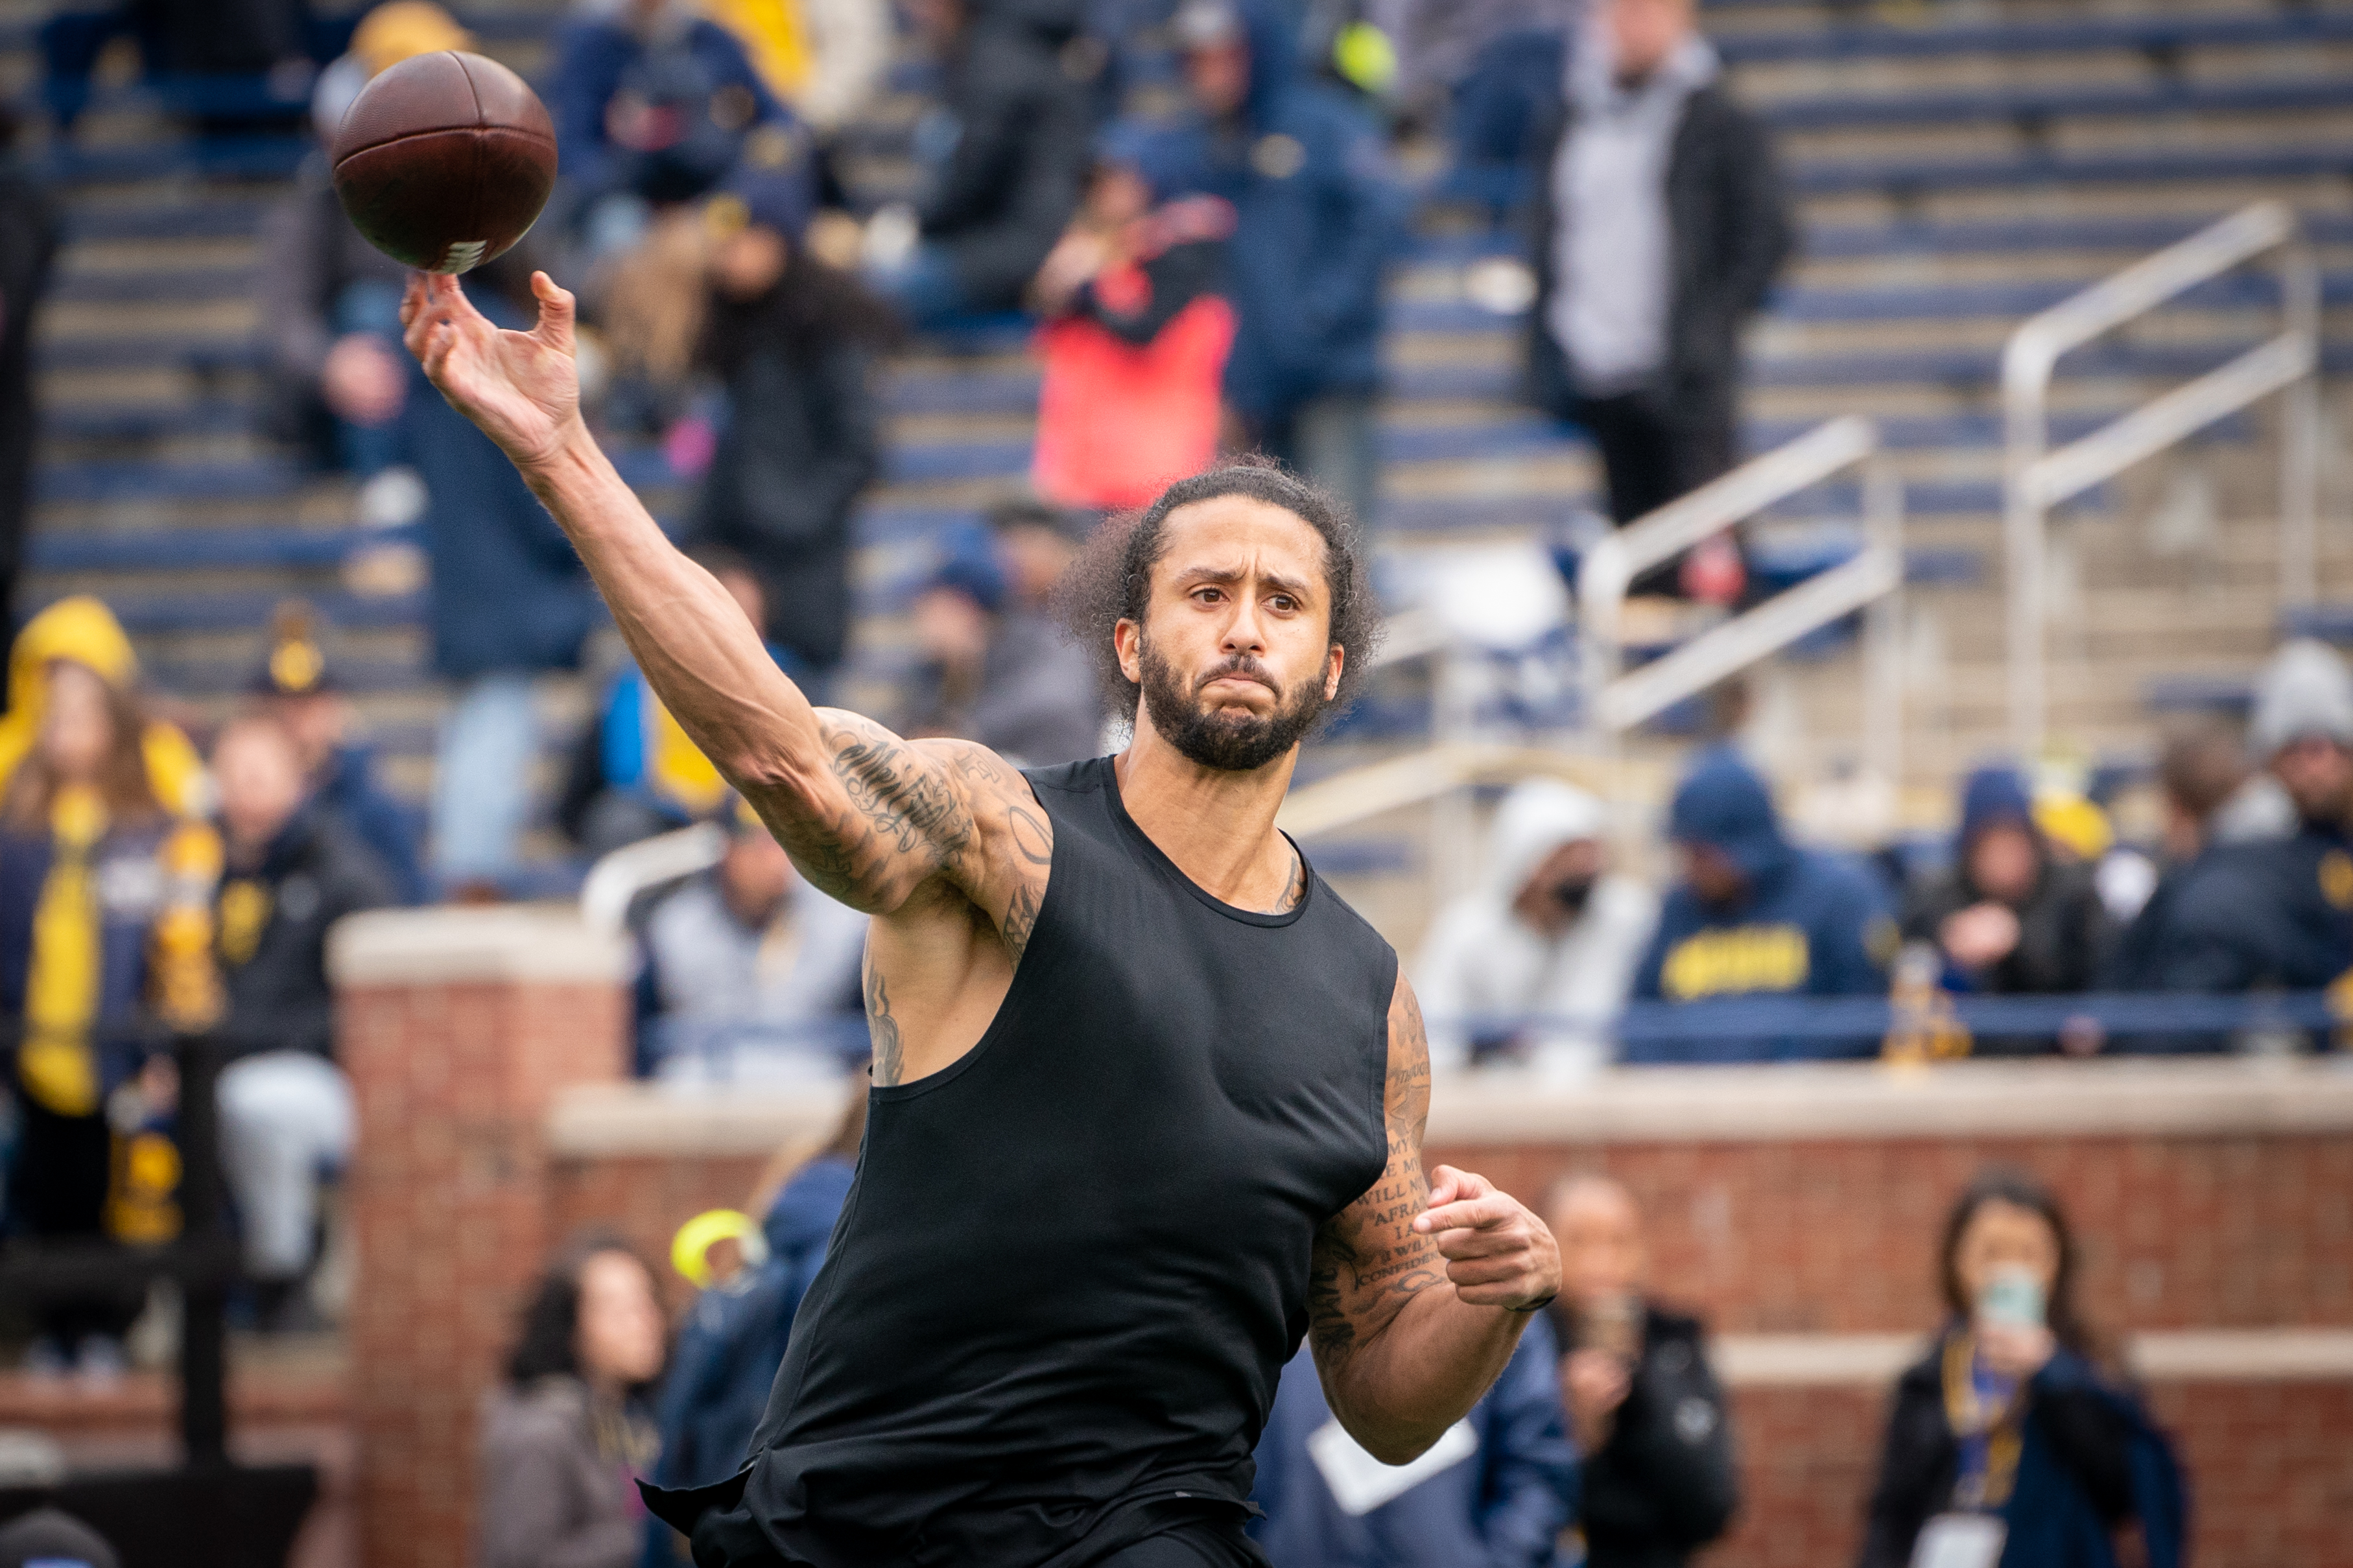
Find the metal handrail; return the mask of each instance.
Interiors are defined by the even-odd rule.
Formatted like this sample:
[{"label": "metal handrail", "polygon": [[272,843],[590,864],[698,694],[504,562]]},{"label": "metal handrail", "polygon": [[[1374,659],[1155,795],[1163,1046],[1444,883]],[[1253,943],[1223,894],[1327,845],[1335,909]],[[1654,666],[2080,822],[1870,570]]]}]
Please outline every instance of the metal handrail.
[{"label": "metal handrail", "polygon": [[[1900,780],[1902,700],[1897,596],[1905,579],[1903,487],[1886,460],[1876,423],[1861,416],[1836,418],[1602,539],[1582,560],[1577,581],[1588,721],[1608,737],[1619,734],[1843,616],[1868,607],[1864,755],[1867,766],[1893,783]],[[1630,674],[1623,672],[1622,608],[1630,585],[1640,574],[1851,467],[1862,469],[1866,544],[1858,556],[1705,632],[1666,656]]]},{"label": "metal handrail", "polygon": [[613,933],[623,931],[631,902],[646,889],[702,870],[719,862],[726,846],[726,834],[717,825],[706,821],[639,840],[607,853],[595,863],[583,883],[579,904],[584,921],[594,929]]},{"label": "metal handrail", "polygon": [[[2279,201],[2258,202],[2022,322],[2005,345],[2002,372],[2005,409],[2004,542],[2008,574],[2009,704],[2013,743],[2022,759],[2040,754],[2047,731],[2047,679],[2044,659],[2046,540],[2049,510],[2266,395],[2285,393],[2281,474],[2280,596],[2283,606],[2310,602],[2315,594],[2320,288],[2317,264],[2293,209]],[[2156,309],[2189,289],[2274,250],[2280,252],[2284,326],[2277,337],[2055,451],[2049,449],[2048,390],[2063,354]]]}]

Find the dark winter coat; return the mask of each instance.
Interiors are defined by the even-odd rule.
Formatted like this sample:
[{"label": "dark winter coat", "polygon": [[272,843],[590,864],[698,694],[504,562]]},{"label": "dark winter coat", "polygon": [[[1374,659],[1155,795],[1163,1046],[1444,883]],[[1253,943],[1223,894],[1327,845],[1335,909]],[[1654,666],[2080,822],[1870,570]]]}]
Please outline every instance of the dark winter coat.
[{"label": "dark winter coat", "polygon": [[[1796,247],[1791,204],[1767,127],[1717,79],[1688,95],[1670,153],[1666,185],[1672,278],[1667,321],[1668,359],[1657,395],[1669,410],[1727,411],[1737,381],[1740,331]],[[1543,119],[1532,153],[1535,163],[1529,249],[1539,289],[1529,321],[1529,396],[1539,406],[1557,410],[1575,401],[1566,358],[1546,324],[1555,285],[1555,232],[1561,216],[1554,205],[1552,168],[1572,124],[1574,111],[1564,99]]]},{"label": "dark winter coat", "polygon": [[[2027,900],[2014,910],[2021,925],[2020,942],[2011,952],[1981,973],[1967,973],[1947,965],[1947,987],[1987,994],[2042,994],[2075,993],[2091,989],[2110,940],[2109,921],[2089,866],[2047,859]],[[1905,940],[1935,942],[1947,918],[1987,900],[1971,883],[1965,867],[1957,866],[1916,889],[1907,900],[1901,922]]]},{"label": "dark winter coat", "polygon": [[974,17],[947,61],[938,105],[918,128],[916,143],[925,179],[916,212],[924,240],[944,246],[968,303],[979,311],[1013,310],[1078,206],[1092,156],[1093,110],[1090,84],[1067,68],[1084,9],[1078,0],[981,0],[970,6]]},{"label": "dark winter coat", "polygon": [[396,291],[404,287],[408,270],[362,238],[345,216],[332,189],[324,155],[313,154],[297,171],[293,189],[269,207],[263,216],[255,285],[272,381],[269,418],[273,432],[287,441],[317,438],[328,416],[319,390],[325,362],[338,336],[335,315],[338,300],[352,284],[366,282]]},{"label": "dark winter coat", "polygon": [[2353,966],[2353,843],[2343,831],[2306,826],[2291,837],[2211,847],[2187,866],[2167,874],[2124,942],[2116,982],[2120,988],[2227,994],[2270,986],[2294,990],[2325,988]]},{"label": "dark winter coat", "polygon": [[385,789],[375,776],[372,750],[365,745],[351,744],[339,747],[329,760],[324,773],[314,784],[312,799],[317,807],[335,819],[375,857],[389,879],[396,903],[417,905],[426,902],[431,891],[424,871],[413,814]]},{"label": "dark winter coat", "polygon": [[1478,1451],[1366,1513],[1350,1516],[1338,1506],[1306,1446],[1308,1437],[1332,1420],[1310,1352],[1302,1350],[1286,1368],[1257,1449],[1254,1499],[1265,1512],[1250,1531],[1281,1568],[1541,1568],[1555,1562],[1555,1541],[1570,1516],[1577,1483],[1576,1458],[1567,1436],[1555,1373],[1556,1352],[1548,1323],[1531,1321],[1505,1370],[1467,1417],[1478,1438]]},{"label": "dark winter coat", "polygon": [[[1586,1539],[1588,1568],[1679,1568],[1693,1552],[1723,1535],[1738,1503],[1734,1444],[1724,1394],[1705,1358],[1702,1326],[1693,1319],[1645,1305],[1641,1352],[1607,1440],[1597,1452],[1584,1457],[1578,1523]],[[1575,1345],[1577,1333],[1567,1307],[1556,1307],[1563,1346]]]},{"label": "dark winter coat", "polygon": [[[400,419],[401,445],[426,483],[428,499],[423,526],[433,581],[430,620],[436,671],[447,679],[463,680],[497,671],[533,673],[577,668],[586,637],[603,617],[601,603],[572,544],[502,452],[473,424],[449,405],[412,363],[411,384]],[[467,290],[474,304],[501,327],[526,325],[513,307],[478,285]]]},{"label": "dark winter coat", "polygon": [[851,510],[858,497],[881,472],[883,411],[871,384],[874,353],[854,340],[787,330],[773,302],[721,308],[713,326],[740,339],[720,365],[728,398],[728,416],[694,505],[690,531],[695,539],[725,545],[748,560],[764,588],[769,639],[820,672],[839,664],[849,637],[850,612]]},{"label": "dark winter coat", "polygon": [[48,194],[27,176],[0,163],[0,622],[7,622],[27,519],[36,430],[33,377],[34,326],[59,241],[58,212]]},{"label": "dark winter coat", "polygon": [[[2063,1348],[2029,1383],[2023,1437],[2012,1493],[2001,1511],[2008,1527],[2002,1568],[2113,1568],[2116,1562],[2110,1537],[2129,1517],[2139,1522],[2149,1568],[2178,1568],[2183,1560],[2185,1512],[2180,1479],[2169,1449],[2131,1397],[2104,1382],[2089,1363]],[[1946,1411],[1943,1380],[1944,1340],[1899,1379],[1888,1421],[1878,1480],[1868,1506],[1866,1536],[1858,1568],[1905,1568],[1925,1522],[1949,1506],[1959,1468],[1959,1447]]]},{"label": "dark winter coat", "polygon": [[251,868],[227,867],[216,897],[216,936],[227,1010],[216,1033],[236,1055],[278,1050],[307,1051],[332,1059],[334,1052],[332,994],[327,975],[324,948],[329,929],[344,915],[394,904],[398,894],[384,867],[342,823],[314,808],[294,817]]},{"label": "dark winter coat", "polygon": [[1154,139],[1145,153],[1146,171],[1163,199],[1199,193],[1223,197],[1236,209],[1236,228],[1228,254],[1228,289],[1240,319],[1225,379],[1228,399],[1241,415],[1256,422],[1276,418],[1324,393],[1369,393],[1378,386],[1383,275],[1405,237],[1405,199],[1390,171],[1378,126],[1347,91],[1300,71],[1292,29],[1271,0],[1244,5],[1251,54],[1249,96],[1233,123],[1214,123],[1198,117]]}]

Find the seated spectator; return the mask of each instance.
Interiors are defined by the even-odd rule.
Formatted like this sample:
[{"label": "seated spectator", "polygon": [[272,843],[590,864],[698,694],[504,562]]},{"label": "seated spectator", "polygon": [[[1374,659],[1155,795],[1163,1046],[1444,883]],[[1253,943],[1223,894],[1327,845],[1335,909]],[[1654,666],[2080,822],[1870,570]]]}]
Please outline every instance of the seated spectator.
[{"label": "seated spectator", "polygon": [[1648,1300],[1649,1255],[1641,1215],[1630,1194],[1614,1180],[1586,1175],[1565,1180],[1552,1195],[1547,1218],[1560,1250],[1563,1289],[1550,1310],[1563,1355],[1556,1371],[1571,1436],[1583,1460],[1577,1522],[1588,1568],[1676,1568],[1724,1533],[1738,1503],[1729,1409],[1706,1358],[1703,1325]]},{"label": "seated spectator", "polygon": [[700,14],[689,0],[584,0],[555,36],[543,95],[559,140],[566,216],[587,227],[591,252],[611,249],[638,237],[649,206],[694,200],[728,175],[754,127],[789,121],[734,34]]},{"label": "seated spectator", "polygon": [[[279,438],[301,444],[316,460],[366,480],[394,467],[401,458],[396,427],[409,383],[397,310],[406,269],[358,236],[334,195],[325,154],[314,150],[301,164],[290,191],[271,205],[263,217],[254,281],[268,362],[270,428]],[[431,0],[392,0],[369,11],[353,33],[349,51],[322,72],[313,97],[313,125],[322,142],[331,140],[345,109],[373,76],[419,53],[473,47],[470,35]],[[395,492],[387,488],[373,504],[383,505]]]},{"label": "seated spectator", "polygon": [[2242,743],[2217,725],[2209,724],[2177,733],[2166,741],[2156,771],[2162,812],[2161,865],[2157,883],[2131,924],[2119,935],[2104,980],[2104,988],[2119,991],[2166,990],[2161,943],[2180,919],[2179,896],[2194,869],[2221,841],[2221,818],[2242,790],[2250,774]]},{"label": "seated spectator", "polygon": [[799,659],[822,682],[840,663],[847,645],[852,598],[849,583],[851,512],[858,497],[881,472],[883,411],[872,381],[878,355],[895,337],[888,313],[851,278],[819,260],[802,243],[811,199],[806,182],[791,174],[764,173],[744,177],[705,208],[713,241],[710,305],[698,362],[724,387],[730,414],[691,510],[690,537],[733,550],[752,565],[765,599],[764,636]]},{"label": "seated spectator", "polygon": [[[7,707],[0,721],[0,790],[5,790],[22,760],[34,749],[46,721],[50,689],[59,666],[70,664],[99,675],[134,710],[138,668],[132,647],[111,611],[94,596],[76,595],[55,602],[28,621],[16,637],[9,656]],[[147,786],[156,805],[168,814],[184,816],[200,809],[204,792],[202,759],[180,728],[161,720],[142,716],[134,748],[145,763]]]},{"label": "seated spectator", "polygon": [[917,125],[914,142],[921,184],[914,212],[917,237],[903,256],[872,258],[868,276],[910,324],[934,328],[961,314],[1015,310],[1076,208],[1087,166],[1093,113],[1087,84],[1064,68],[1065,50],[1081,31],[1084,0],[918,0],[910,9],[944,70],[939,100]]},{"label": "seated spectator", "polygon": [[1007,579],[985,535],[960,530],[949,540],[947,555],[913,605],[914,637],[924,660],[913,679],[902,733],[913,737],[948,736],[976,741],[1018,766],[1047,766],[1099,755],[1102,727],[1100,702],[1089,658],[1047,617],[1009,606]]},{"label": "seated spectator", "polygon": [[1033,502],[1017,500],[1000,503],[986,513],[985,521],[994,539],[996,555],[1004,571],[1011,610],[1040,616],[1053,616],[1052,598],[1057,584],[1076,557],[1095,520],[1090,516]]},{"label": "seated spectator", "polygon": [[[592,859],[658,833],[671,831],[712,816],[726,803],[729,785],[684,732],[633,662],[613,676],[597,719],[576,747],[559,818]],[[721,547],[699,546],[689,553],[725,587],[754,627],[765,624],[763,588],[744,559]],[[791,655],[770,645],[770,655],[797,681],[805,670]]]},{"label": "seated spectator", "polygon": [[[1831,853],[1799,847],[1786,839],[1765,781],[1726,747],[1704,754],[1674,795],[1669,832],[1682,858],[1683,878],[1664,900],[1656,933],[1636,974],[1636,997],[1681,1003],[1731,997],[1859,995],[1885,992],[1884,962],[1893,957],[1897,937],[1878,888],[1863,869]],[[1735,1039],[1667,1047],[1629,1047],[1628,1059],[1754,1058],[1870,1054],[1876,1040]]]},{"label": "seated spectator", "polygon": [[701,1070],[704,1053],[727,1052],[726,1072],[735,1076],[839,1076],[845,1060],[865,1055],[860,973],[867,919],[807,885],[764,824],[731,797],[718,816],[731,835],[720,862],[661,899],[647,919],[642,941],[644,963],[638,984],[640,1072],[690,1076]]},{"label": "seated spectator", "polygon": [[643,1413],[642,1395],[663,1370],[666,1327],[652,1273],[620,1240],[593,1235],[572,1243],[555,1258],[530,1298],[504,1381],[483,1398],[477,1443],[475,1568],[637,1568],[648,1547],[649,1531],[633,1478],[651,1475],[657,1436]]},{"label": "seated spectator", "polygon": [[793,1170],[756,1226],[742,1214],[732,1215],[709,1228],[714,1241],[700,1244],[706,1277],[696,1282],[701,1292],[681,1331],[661,1395],[659,1485],[688,1488],[723,1480],[740,1469],[770,1394],[797,1308],[820,1266],[850,1187],[867,1115],[867,1085],[860,1079],[828,1144]]},{"label": "seated spectator", "polygon": [[2291,836],[2215,845],[2199,857],[2165,903],[2160,919],[2134,937],[2147,969],[2168,991],[2231,993],[2265,986],[2308,990],[2327,986],[2353,967],[2353,841],[2348,841],[2348,820],[2353,820],[2353,680],[2340,657],[2322,643],[2297,640],[2279,649],[2260,681],[2250,744],[2294,807],[2297,826]]},{"label": "seated spectator", "polygon": [[1611,1029],[1631,989],[1635,969],[1657,920],[1657,900],[1642,884],[1610,870],[1605,807],[1584,791],[1554,780],[1535,779],[1516,785],[1495,814],[1487,850],[1484,889],[1460,898],[1438,913],[1415,969],[1414,983],[1429,1028],[1433,1066],[1452,1067],[1500,1058],[1531,1058],[1550,1075],[1587,1073],[1609,1061]]},{"label": "seated spectator", "polygon": [[14,155],[20,123],[14,107],[0,100],[0,626],[15,626],[16,586],[29,510],[37,421],[33,372],[35,331],[62,235],[61,209],[42,181]]},{"label": "seated spectator", "polygon": [[1925,1358],[1903,1374],[1894,1392],[1877,1482],[1870,1500],[1860,1568],[1900,1568],[1921,1563],[2000,1563],[2008,1568],[2116,1568],[2115,1533],[2128,1521],[2137,1524],[2147,1568],[2175,1568],[2185,1560],[2183,1494],[2172,1456],[2129,1391],[2103,1371],[2074,1299],[2077,1256],[2063,1214],[2049,1191],[2023,1172],[1993,1170],[1975,1180],[1950,1213],[1941,1248],[1937,1276],[1949,1318]]},{"label": "seated spectator", "polygon": [[1335,492],[1358,519],[1369,519],[1378,479],[1373,405],[1378,386],[1384,274],[1403,237],[1403,205],[1376,121],[1348,90],[1300,69],[1295,19],[1278,0],[1188,0],[1176,22],[1195,113],[1155,145],[1155,185],[1164,198],[1200,193],[1224,198],[1237,212],[1229,275],[1239,326],[1226,374],[1226,395],[1250,442]]},{"label": "seated spectator", "polygon": [[[2088,990],[2105,955],[2110,928],[2090,862],[2054,854],[2045,839],[2024,785],[2012,769],[1979,769],[1967,780],[1953,865],[1916,889],[1907,900],[1901,921],[1905,940],[1934,946],[1941,961],[1943,984],[1949,990],[1993,994],[2074,993]],[[2049,1048],[2047,1039],[1978,1039],[1978,1053],[2012,1054]]]},{"label": "seated spectator", "polygon": [[350,1087],[336,1064],[332,996],[325,968],[326,935],[343,915],[396,901],[388,872],[344,825],[314,800],[306,805],[305,779],[296,740],[275,720],[257,713],[231,721],[216,741],[213,756],[225,865],[214,911],[226,1009],[216,1034],[236,1055],[219,1077],[222,1166],[237,1207],[261,1326],[275,1329],[312,1326],[306,1293],[318,1222],[317,1187],[322,1176],[349,1158],[354,1128]]},{"label": "seated spectator", "polygon": [[[69,655],[43,662],[35,701],[8,715],[33,726],[0,794],[0,1009],[24,1031],[12,1053],[18,1124],[6,1194],[14,1228],[39,1239],[160,1243],[176,1235],[178,1160],[167,1135],[177,1081],[170,1058],[149,1055],[147,1019],[193,1030],[209,1025],[218,1007],[208,907],[220,849],[206,828],[175,820],[157,796],[142,736],[147,729],[132,691]],[[105,1378],[122,1369],[121,1337],[140,1309],[139,1290],[48,1299],[37,1309],[28,1369]]]},{"label": "seated spectator", "polygon": [[429,893],[410,811],[389,795],[376,779],[372,747],[351,738],[355,713],[318,640],[306,605],[282,605],[273,623],[270,652],[253,681],[253,692],[294,742],[311,801],[367,848],[389,877],[398,903],[424,903]]},{"label": "seated spectator", "polygon": [[1234,312],[1223,297],[1226,243],[1233,234],[1234,209],[1217,196],[1192,196],[1155,206],[1155,192],[1141,162],[1142,136],[1111,140],[1096,162],[1078,218],[1039,270],[1032,294],[1048,321],[1038,338],[1043,371],[1032,478],[1039,494],[1052,504],[1106,511],[1145,506],[1169,483],[1208,467],[1216,458],[1220,422],[1220,389],[1234,332]]},{"label": "seated spectator", "polygon": [[1462,1421],[1420,1458],[1402,1467],[1388,1467],[1369,1456],[1331,1416],[1310,1351],[1303,1347],[1286,1366],[1256,1452],[1253,1499],[1264,1512],[1248,1530],[1271,1560],[1286,1568],[1537,1568],[1556,1563],[1556,1542],[1569,1519],[1577,1484],[1577,1458],[1566,1435],[1554,1373],[1556,1353],[1549,1326],[1540,1315],[1528,1324],[1504,1371]]}]

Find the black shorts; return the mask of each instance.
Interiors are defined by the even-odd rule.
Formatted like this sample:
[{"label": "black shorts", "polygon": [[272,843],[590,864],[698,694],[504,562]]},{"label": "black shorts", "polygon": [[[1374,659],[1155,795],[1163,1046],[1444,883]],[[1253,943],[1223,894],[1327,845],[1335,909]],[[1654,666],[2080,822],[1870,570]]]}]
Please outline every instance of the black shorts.
[{"label": "black shorts", "polygon": [[1202,1519],[1178,1524],[1163,1532],[1119,1549],[1096,1562],[1094,1568],[1268,1568],[1268,1559],[1238,1524],[1220,1520]]}]

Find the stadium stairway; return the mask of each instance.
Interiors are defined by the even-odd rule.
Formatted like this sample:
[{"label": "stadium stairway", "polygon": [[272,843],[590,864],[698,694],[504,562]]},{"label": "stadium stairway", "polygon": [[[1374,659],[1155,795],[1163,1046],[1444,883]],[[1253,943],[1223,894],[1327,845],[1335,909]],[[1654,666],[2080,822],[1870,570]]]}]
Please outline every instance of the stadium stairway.
[{"label": "stadium stairway", "polygon": [[[1884,426],[1910,503],[1910,773],[1932,780],[2001,744],[1999,350],[2019,319],[2260,195],[2286,198],[2307,217],[2327,278],[2328,368],[2343,371],[2353,347],[2353,5],[2148,0],[2096,11],[2054,0],[1874,5],[1719,0],[1705,14],[1743,94],[1774,121],[1804,210],[1805,253],[1753,338],[1747,444],[1760,450],[1840,413],[1870,412]],[[318,601],[398,787],[421,799],[438,697],[424,664],[419,595],[356,596],[339,570],[357,539],[348,487],[305,474],[256,433],[254,231],[300,146],[269,138],[195,146],[170,134],[135,90],[111,89],[51,163],[70,200],[70,238],[43,335],[45,429],[31,602],[89,589],[118,605],[162,687],[219,712],[255,667],[269,605],[292,593]],[[2087,757],[2145,752],[2154,707],[2231,700],[2276,633],[2269,411],[2256,410],[2100,490],[2056,529],[2060,613],[2052,639],[2054,732]],[[1515,405],[1511,392],[1523,320],[1484,308],[1482,263],[1509,247],[1475,211],[1449,201],[1428,159],[1408,161],[1431,195],[1393,288],[1382,541],[1397,555],[1556,529],[1594,494],[1593,462],[1580,439]],[[1031,434],[1037,377],[1016,333],[982,331],[906,357],[891,371],[891,472],[862,513],[860,694],[880,697],[904,659],[903,606],[938,527],[1020,484]],[[2053,396],[2059,434],[2079,433],[2259,340],[2274,316],[2266,281],[2230,278],[2066,362]],[[1763,680],[1792,769],[1820,775],[1853,751],[1858,680],[1851,649],[1778,661]],[[847,163],[866,200],[903,191],[916,67],[875,105]],[[1401,672],[1314,763],[1318,772],[1411,742],[1420,720],[1413,676]],[[2353,600],[2342,407],[2332,398],[2324,447],[2322,601]],[[1788,576],[1838,559],[1835,497],[1766,525],[1763,553]],[[558,5],[523,0],[468,15],[489,50],[531,73]],[[32,4],[0,0],[0,86],[29,83]],[[623,457],[656,511],[674,515],[682,495],[654,451]],[[2298,623],[2353,637],[2353,614],[2317,610]],[[1368,845],[1369,865],[1411,854]]]}]

